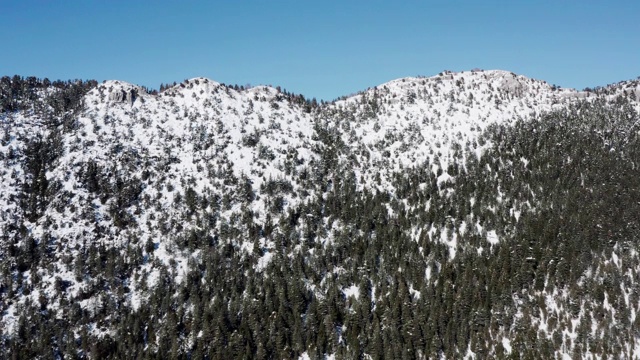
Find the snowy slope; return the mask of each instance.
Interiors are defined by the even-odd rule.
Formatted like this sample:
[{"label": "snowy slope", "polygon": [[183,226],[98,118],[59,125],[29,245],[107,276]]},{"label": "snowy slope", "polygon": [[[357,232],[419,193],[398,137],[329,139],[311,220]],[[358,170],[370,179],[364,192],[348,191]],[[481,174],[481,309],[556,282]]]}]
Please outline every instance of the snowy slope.
[{"label": "snowy slope", "polygon": [[[404,168],[427,162],[435,174],[441,169],[439,181],[448,180],[447,167],[459,157],[474,153],[480,156],[483,147],[491,144],[477,144],[477,137],[490,125],[501,123],[509,124],[521,119],[529,118],[566,105],[571,102],[588,97],[589,93],[568,89],[555,88],[545,82],[535,80],[504,71],[494,70],[453,73],[447,72],[428,78],[405,78],[392,81],[336,103],[334,116],[329,121],[338,121],[343,130],[343,139],[351,148],[361,165],[368,184],[373,183],[374,176],[382,169],[396,172]],[[385,189],[393,189],[393,185],[386,183]]]},{"label": "snowy slope", "polygon": [[[46,179],[60,191],[37,221],[25,223],[35,238],[47,236],[66,240],[58,257],[71,256],[97,233],[105,232],[105,240],[121,246],[134,240],[139,245],[154,241],[163,263],[176,256],[172,244],[159,239],[198,227],[202,219],[177,226],[174,219],[182,218],[184,209],[175,205],[191,190],[202,200],[217,199],[220,218],[228,220],[241,212],[243,186],[256,193],[250,204],[256,221],[262,223],[274,199],[264,192],[264,185],[285,184],[280,201],[283,210],[314,195],[300,193],[296,173],[317,158],[323,146],[314,126],[330,128],[339,133],[344,145],[339,159],[356,173],[360,186],[372,186],[394,193],[392,175],[412,166],[429,166],[440,182],[454,180],[448,173],[448,166],[473,154],[480,156],[483,148],[490,145],[477,143],[477,136],[491,124],[515,122],[589,96],[589,93],[555,88],[546,83],[503,71],[472,71],[457,73],[446,72],[429,78],[404,78],[389,82],[308,113],[300,106],[289,101],[274,88],[261,86],[239,91],[202,77],[188,80],[157,95],[149,95],[140,87],[121,81],[106,81],[85,95],[85,109],[77,120],[77,129],[62,138],[63,152],[46,174]],[[17,212],[15,197],[21,186],[22,168],[8,154],[25,146],[16,140],[2,146],[6,166],[2,176],[3,225],[10,223],[9,214]],[[9,138],[46,137],[49,131],[41,120],[22,113],[3,117]],[[99,199],[87,183],[97,181],[114,192],[126,182],[133,183],[134,198],[124,214],[110,213],[110,206],[126,200],[114,198]],[[72,282],[71,267],[60,263],[60,271]],[[115,218],[126,218],[127,226],[117,225],[124,220]],[[209,201],[203,208],[211,209],[214,205]],[[61,225],[56,228],[49,227],[51,222]],[[88,180],[88,172],[98,179]],[[219,231],[219,222],[211,231]],[[178,263],[187,264],[184,256]]]},{"label": "snowy slope", "polygon": [[[240,90],[203,78],[190,79],[157,95],[148,94],[142,87],[120,81],[107,81],[88,92],[71,131],[57,132],[48,120],[30,111],[0,114],[4,135],[0,145],[0,228],[7,243],[14,238],[49,239],[55,246],[51,268],[39,270],[39,288],[6,306],[2,321],[8,334],[14,331],[20,305],[28,299],[35,303],[43,293],[52,298],[60,281],[69,283],[65,299],[52,300],[53,305],[76,300],[83,309],[94,309],[96,296],[77,300],[95,278],[78,275],[75,260],[96,242],[130,256],[142,256],[140,267],[133,269],[127,306],[138,309],[146,300],[145,286],[153,287],[161,278],[157,263],[176,269],[175,280],[180,283],[191,264],[202,260],[198,252],[190,253],[180,244],[203,238],[212,243],[231,225],[251,233],[253,224],[277,224],[288,210],[327,195],[330,180],[344,173],[322,173],[323,163],[336,156],[341,169],[355,173],[358,189],[374,188],[392,195],[397,191],[395,179],[408,168],[425,167],[437,177],[437,185],[456,182],[455,166],[462,166],[469,157],[479,158],[491,144],[479,140],[482,133],[492,125],[516,123],[581,100],[626,95],[636,104],[640,96],[640,85],[632,80],[590,92],[563,88],[501,70],[440,73],[434,77],[402,78],[313,109],[292,100],[275,88],[263,86]],[[45,180],[48,185],[47,202],[35,217],[23,212],[19,198],[24,189]],[[48,164],[27,168],[28,149],[49,150],[33,145],[55,136],[58,152]],[[249,255],[256,246],[263,250],[257,268],[262,269],[271,261],[276,244],[263,236],[257,245],[243,239],[239,234],[234,245]],[[462,230],[485,235],[489,247],[501,241],[494,230],[479,222],[461,225]],[[41,180],[29,178],[35,168],[46,168]],[[343,291],[346,296],[358,298],[358,288],[354,285]],[[457,242],[443,237],[454,258]],[[63,317],[64,306],[58,305],[56,316]],[[24,281],[35,282],[30,272]],[[27,246],[24,239],[16,246]],[[410,235],[417,238],[421,230]]]}]

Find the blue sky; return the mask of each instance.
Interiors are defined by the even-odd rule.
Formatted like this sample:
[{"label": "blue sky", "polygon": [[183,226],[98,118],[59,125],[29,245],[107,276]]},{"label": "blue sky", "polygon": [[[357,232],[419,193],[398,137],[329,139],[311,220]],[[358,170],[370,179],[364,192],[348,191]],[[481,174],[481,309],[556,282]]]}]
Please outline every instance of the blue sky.
[{"label": "blue sky", "polygon": [[583,88],[635,78],[640,75],[640,2],[634,1],[356,1],[226,1],[26,1],[0,1],[0,71],[1,75],[32,75],[54,79],[118,79],[154,88],[161,84],[201,76],[230,84],[264,84],[279,85],[292,92],[327,100],[362,90],[399,77],[436,74],[444,69],[457,71],[475,68],[508,70],[565,87]]}]

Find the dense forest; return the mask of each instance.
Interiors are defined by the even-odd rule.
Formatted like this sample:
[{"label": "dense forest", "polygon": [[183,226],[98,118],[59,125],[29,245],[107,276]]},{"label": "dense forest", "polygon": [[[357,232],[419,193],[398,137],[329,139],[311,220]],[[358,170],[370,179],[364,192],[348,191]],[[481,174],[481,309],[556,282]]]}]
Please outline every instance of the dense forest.
[{"label": "dense forest", "polygon": [[[108,358],[269,359],[510,358],[514,359],[589,358],[634,358],[640,356],[640,248],[640,127],[637,98],[629,83],[564,96],[562,90],[505,73],[497,86],[487,74],[473,72],[410,80],[372,89],[335,102],[321,104],[274,88],[240,88],[198,79],[162,88],[160,94],[124,84],[89,81],[52,82],[33,78],[5,77],[0,80],[2,195],[0,199],[0,350],[7,358],[98,359]],[[446,126],[468,126],[461,114],[478,120],[471,133],[455,133]],[[547,107],[521,84],[549,93]],[[371,145],[365,141],[379,131],[381,138]],[[391,128],[392,119],[407,126]]]}]

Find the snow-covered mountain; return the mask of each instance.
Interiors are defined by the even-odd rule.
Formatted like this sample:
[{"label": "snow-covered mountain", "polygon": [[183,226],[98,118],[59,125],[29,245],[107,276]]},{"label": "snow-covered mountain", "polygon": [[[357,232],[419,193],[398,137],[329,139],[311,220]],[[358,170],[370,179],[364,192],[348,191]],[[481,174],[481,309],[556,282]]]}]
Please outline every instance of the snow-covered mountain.
[{"label": "snow-covered mountain", "polygon": [[[332,285],[342,289],[340,315],[334,320],[336,340],[322,349],[311,344],[280,354],[281,348],[240,337],[252,351],[266,351],[267,357],[353,354],[354,339],[348,338],[348,317],[365,295],[359,278],[370,263],[340,247],[363,235],[371,248],[385,236],[390,244],[414,243],[394,256],[401,264],[410,257],[421,279],[400,280],[416,305],[430,286],[437,286],[445,263],[465,260],[470,252],[483,259],[509,245],[523,226],[522,213],[544,213],[546,189],[530,184],[527,196],[510,189],[503,177],[527,172],[526,185],[539,154],[526,153],[515,162],[491,161],[518,151],[520,145],[500,142],[507,130],[544,122],[549,113],[579,114],[589,103],[632,112],[639,107],[640,84],[630,81],[588,91],[565,89],[507,71],[444,72],[432,77],[402,78],[321,106],[273,87],[242,88],[227,86],[205,78],[189,79],[158,94],[122,81],[108,81],[75,91],[75,86],[27,85],[4,81],[0,166],[0,226],[3,273],[1,291],[3,348],[14,351],[36,304],[43,324],[59,323],[67,332],[48,345],[55,357],[67,353],[62,343],[79,344],[90,339],[120,339],[126,313],[159,326],[167,325],[166,312],[153,317],[144,311],[164,291],[168,302],[183,298],[195,284],[205,285],[218,270],[228,284],[231,268],[237,277],[279,279],[274,273],[284,259],[305,262],[295,271],[304,290],[301,316],[311,316],[309,307],[332,297]],[[490,339],[502,343],[474,350],[471,340],[443,340],[427,349],[443,356],[491,357],[510,352],[518,335],[524,300],[516,297],[509,305],[515,312],[513,322],[501,319],[502,325],[487,331]],[[202,332],[187,330],[200,311],[188,298],[181,307],[178,335],[145,335],[134,341],[141,346],[138,354],[162,354],[162,337],[177,339],[175,355],[203,351]],[[541,330],[556,327],[565,332],[548,347],[557,354],[605,354],[602,350],[575,347],[576,326],[547,325],[545,314],[533,322]],[[564,315],[563,301],[572,299],[560,285],[537,294]],[[611,308],[614,315],[623,308],[635,315],[640,305],[632,291],[623,290],[625,302]],[[233,302],[270,298],[260,286],[242,288],[243,298],[224,299]],[[376,290],[386,286],[369,276],[371,303],[390,301],[389,294]],[[83,346],[75,355],[94,357],[115,353],[113,342],[90,351]],[[637,335],[629,335],[616,354],[636,357]],[[495,198],[488,200],[474,190],[494,183]],[[603,127],[590,129],[604,138],[621,129]],[[338,266],[316,265],[339,256]],[[372,356],[361,335],[362,356]],[[424,348],[408,357],[431,357]],[[481,175],[484,185],[467,183]],[[363,226],[367,214],[379,217]],[[629,135],[636,131],[634,123],[626,124]],[[228,345],[234,330],[221,341]],[[104,313],[105,309],[116,309],[118,315]],[[237,320],[224,320],[233,329]],[[486,316],[499,318],[495,309]],[[73,102],[69,93],[80,94]],[[543,331],[551,340],[554,332]]]}]

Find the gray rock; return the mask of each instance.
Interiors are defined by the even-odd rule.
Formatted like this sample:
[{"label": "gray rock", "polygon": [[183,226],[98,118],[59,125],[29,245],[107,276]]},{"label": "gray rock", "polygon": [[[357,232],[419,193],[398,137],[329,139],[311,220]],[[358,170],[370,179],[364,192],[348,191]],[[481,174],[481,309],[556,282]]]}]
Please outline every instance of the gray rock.
[{"label": "gray rock", "polygon": [[130,104],[134,103],[137,97],[137,91],[134,89],[126,90],[120,89],[112,91],[109,95],[109,101],[121,103],[125,102]]}]

